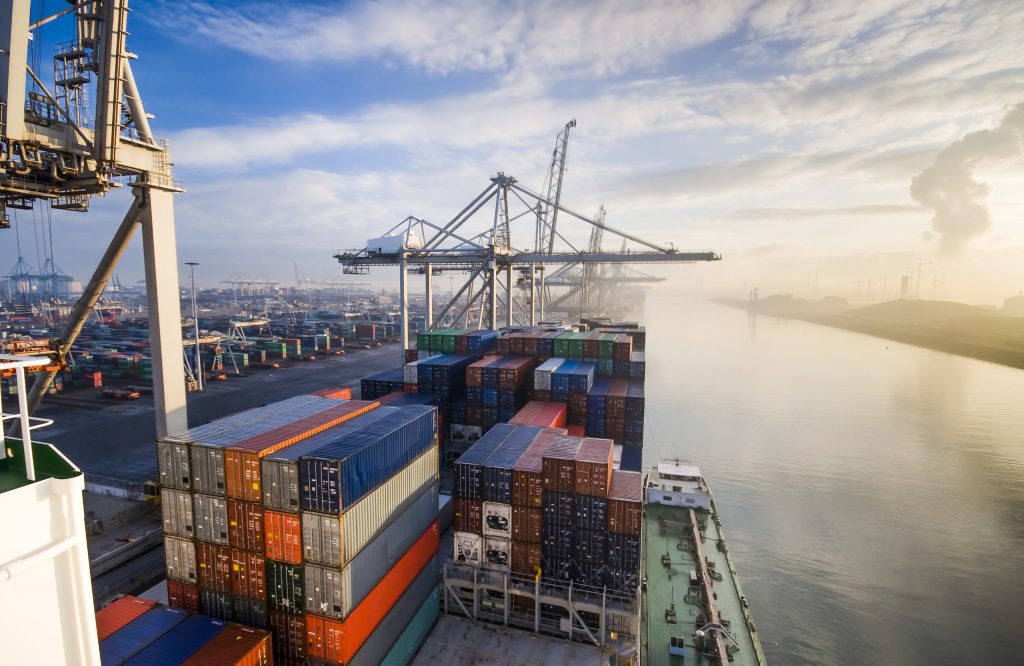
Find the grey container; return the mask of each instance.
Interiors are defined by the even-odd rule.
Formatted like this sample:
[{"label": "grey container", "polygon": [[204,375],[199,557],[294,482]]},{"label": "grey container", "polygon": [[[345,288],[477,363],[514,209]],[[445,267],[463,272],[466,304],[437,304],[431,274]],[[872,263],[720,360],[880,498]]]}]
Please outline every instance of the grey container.
[{"label": "grey container", "polygon": [[305,581],[306,585],[305,606],[307,612],[342,620],[365,598],[431,525],[437,518],[438,487],[435,483],[344,567],[339,569],[310,564],[305,565]]},{"label": "grey container", "polygon": [[340,516],[306,512],[302,513],[302,538],[304,558],[310,562],[326,566],[339,567],[356,557],[370,541],[417,499],[430,486],[434,486],[435,503],[434,512],[436,518],[438,508],[436,503],[439,449],[434,446],[389,480],[354,505]]},{"label": "grey container", "polygon": [[188,490],[191,486],[191,471],[188,447],[186,443],[160,440],[157,445],[159,477],[161,486],[175,489]]},{"label": "grey container", "polygon": [[347,666],[377,666],[384,663],[396,641],[413,621],[426,601],[438,591],[440,572],[438,558],[434,557],[428,563],[413,582],[363,644]]},{"label": "grey container", "polygon": [[310,438],[279,450],[261,459],[261,479],[262,503],[265,508],[286,512],[297,513],[300,507],[300,483],[298,467],[298,458],[334,442],[398,410],[390,407],[378,407]]},{"label": "grey container", "polygon": [[194,494],[195,535],[197,539],[211,543],[223,545],[228,545],[228,520],[226,499],[219,497],[201,494]]},{"label": "grey container", "polygon": [[174,581],[197,584],[197,571],[195,547],[193,541],[172,537],[165,537],[164,542],[167,578]]},{"label": "grey container", "polygon": [[224,449],[219,447],[191,446],[192,488],[197,493],[223,496],[226,491],[226,474],[224,460]]},{"label": "grey container", "polygon": [[161,492],[161,505],[164,529],[165,534],[193,539],[195,526],[193,514],[193,504],[191,494],[185,491],[163,488]]}]

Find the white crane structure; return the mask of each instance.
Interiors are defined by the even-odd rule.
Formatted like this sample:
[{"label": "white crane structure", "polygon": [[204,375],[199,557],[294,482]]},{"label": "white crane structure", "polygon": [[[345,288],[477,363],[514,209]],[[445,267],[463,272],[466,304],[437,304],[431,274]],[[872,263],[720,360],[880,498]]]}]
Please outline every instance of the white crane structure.
[{"label": "white crane structure", "polygon": [[[173,204],[173,193],[182,191],[173,178],[168,145],[154,136],[136,84],[131,61],[137,57],[127,49],[128,0],[80,0],[49,16],[33,15],[31,0],[3,0],[0,4],[0,204],[0,220],[8,220],[7,209],[31,209],[37,205],[72,211],[87,211],[91,197],[128,186],[135,197],[54,346],[56,359],[62,363],[103,291],[137,227],[142,226],[150,337],[153,365],[157,436],[188,428],[182,366],[181,318]],[[52,84],[48,86],[31,66],[30,47],[38,52],[53,39],[43,39],[44,25],[68,35],[55,45]],[[34,409],[57,371],[40,372],[27,398],[29,410]]]},{"label": "white crane structure", "polygon": [[[397,266],[399,270],[399,294],[403,345],[408,348],[409,325],[408,271],[422,272],[425,278],[426,327],[434,328],[432,276],[441,271],[465,272],[470,276],[441,309],[436,321],[459,320],[475,307],[479,307],[477,326],[497,329],[501,310],[504,326],[532,325],[545,319],[545,288],[537,280],[546,265],[568,265],[586,268],[608,264],[685,263],[720,260],[720,256],[711,250],[682,252],[671,245],[655,243],[606,224],[603,212],[596,218],[585,216],[560,203],[569,129],[576,125],[572,120],[558,136],[545,196],[529,190],[513,177],[500,173],[490,179],[490,184],[443,226],[411,215],[391,228],[382,238],[374,239],[363,249],[340,250],[335,256],[347,274],[365,274],[372,266]],[[529,297],[518,301],[513,296],[513,271],[524,273]],[[600,249],[601,240],[611,235],[623,241],[623,248],[616,253]],[[578,232],[597,229],[589,235],[589,247],[576,238],[587,235]],[[576,228],[565,226],[570,219]]]}]

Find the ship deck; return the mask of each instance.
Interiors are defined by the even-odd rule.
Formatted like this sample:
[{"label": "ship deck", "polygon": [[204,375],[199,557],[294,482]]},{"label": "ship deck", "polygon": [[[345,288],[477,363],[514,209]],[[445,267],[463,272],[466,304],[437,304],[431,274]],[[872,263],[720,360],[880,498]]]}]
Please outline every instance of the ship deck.
[{"label": "ship deck", "polygon": [[[642,574],[646,580],[641,606],[641,665],[648,666],[682,664],[719,664],[718,657],[704,655],[695,640],[698,615],[703,615],[705,624],[710,618],[699,581],[691,587],[691,571],[699,577],[702,568],[698,560],[690,526],[690,509],[648,503],[645,508],[643,566]],[[714,597],[713,602],[724,627],[735,642],[726,637],[721,638],[735,666],[765,664],[764,656],[753,624],[747,612],[735,571],[728,557],[720,526],[709,511],[694,510],[695,517],[704,529],[700,549],[712,574],[710,582]],[[683,639],[682,656],[671,655],[668,649],[672,636]],[[668,622],[668,615],[674,604],[676,624]],[[662,558],[668,554],[668,565]]]}]

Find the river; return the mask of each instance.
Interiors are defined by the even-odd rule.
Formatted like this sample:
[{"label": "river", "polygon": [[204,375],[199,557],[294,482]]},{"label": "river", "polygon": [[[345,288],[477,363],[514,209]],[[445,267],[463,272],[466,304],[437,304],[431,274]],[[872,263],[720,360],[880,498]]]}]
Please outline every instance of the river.
[{"label": "river", "polygon": [[1022,663],[1024,648],[1024,371],[804,322],[767,317],[662,291],[648,293],[643,320],[648,328],[645,464],[678,455],[700,466],[716,495],[726,536],[769,661],[775,664],[871,664]]}]

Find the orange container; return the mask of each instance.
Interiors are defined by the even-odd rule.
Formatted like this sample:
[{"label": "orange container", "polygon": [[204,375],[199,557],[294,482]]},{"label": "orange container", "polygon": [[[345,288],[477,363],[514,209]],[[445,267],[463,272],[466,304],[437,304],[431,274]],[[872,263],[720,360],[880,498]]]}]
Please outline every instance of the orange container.
[{"label": "orange container", "polygon": [[168,605],[175,608],[180,608],[194,613],[198,613],[200,609],[199,592],[197,585],[175,581],[167,580]]},{"label": "orange container", "polygon": [[224,457],[227,497],[256,502],[261,501],[260,474],[260,458],[280,449],[313,436],[377,407],[381,403],[374,401],[350,401],[247,439],[226,448]]},{"label": "orange container", "polygon": [[266,583],[266,569],[265,558],[259,554],[235,549],[231,549],[230,553],[231,561],[231,594],[261,601],[266,601],[267,592]]},{"label": "orange container", "polygon": [[315,391],[310,395],[314,395],[325,398],[342,399],[352,399],[352,391],[351,387],[343,387],[339,388],[327,388]]},{"label": "orange container", "polygon": [[95,613],[99,641],[105,639],[155,606],[157,602],[137,598],[133,596],[125,596]]},{"label": "orange container", "polygon": [[417,541],[345,620],[339,621],[310,614],[306,614],[307,638],[307,656],[337,664],[347,664],[431,559],[437,555],[439,546],[439,526],[436,521],[421,536]]},{"label": "orange container", "polygon": [[196,557],[198,568],[198,582],[200,587],[218,592],[231,593],[231,559],[229,547],[202,542],[196,542]]},{"label": "orange container", "polygon": [[301,526],[299,516],[275,511],[264,510],[264,519],[265,552],[267,558],[292,564],[298,565],[302,563]]},{"label": "orange container", "polygon": [[271,645],[271,634],[266,631],[229,622],[226,627],[184,662],[182,666],[269,666],[273,663]]}]

